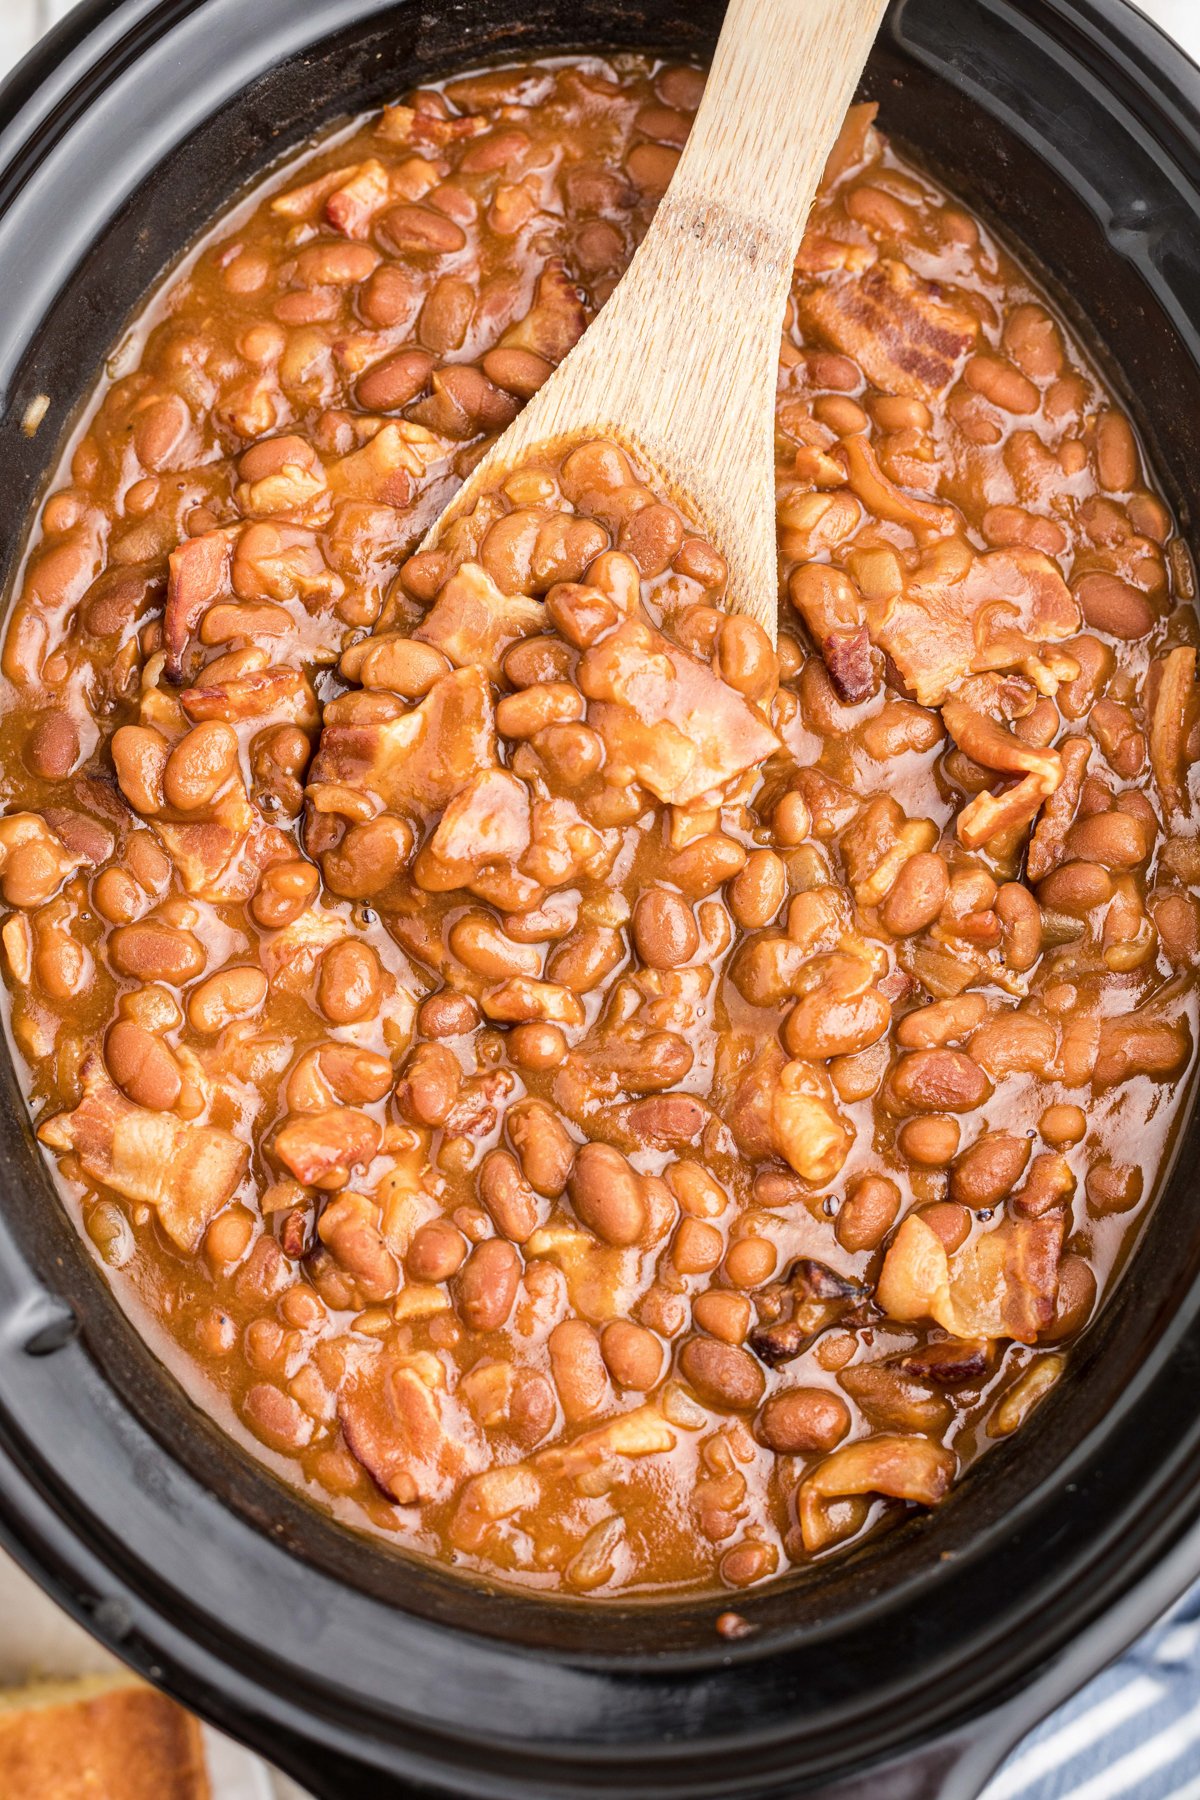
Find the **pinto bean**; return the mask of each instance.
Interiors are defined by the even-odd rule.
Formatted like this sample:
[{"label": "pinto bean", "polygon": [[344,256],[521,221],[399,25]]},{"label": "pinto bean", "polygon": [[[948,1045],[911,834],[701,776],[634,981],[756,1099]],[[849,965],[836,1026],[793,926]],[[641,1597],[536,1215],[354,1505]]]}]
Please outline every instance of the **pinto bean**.
[{"label": "pinto bean", "polygon": [[1038,899],[1045,908],[1080,918],[1097,906],[1107,903],[1112,898],[1113,884],[1108,870],[1094,862],[1074,861],[1060,866],[1038,884]]},{"label": "pinto bean", "polygon": [[1144,821],[1122,811],[1111,811],[1079,819],[1071,827],[1066,836],[1066,848],[1068,856],[1109,869],[1127,869],[1136,867],[1149,857],[1152,839]]},{"label": "pinto bean", "polygon": [[827,1389],[811,1387],[796,1387],[772,1396],[764,1405],[757,1424],[757,1436],[776,1454],[795,1456],[829,1452],[846,1436],[851,1424],[849,1408],[841,1397]]},{"label": "pinto bean", "polygon": [[578,1150],[568,1183],[569,1198],[581,1221],[606,1243],[622,1247],[636,1244],[642,1239],[646,1226],[646,1208],[640,1179],[626,1158],[609,1145],[591,1141]]},{"label": "pinto bean", "polygon": [[317,989],[318,1004],[326,1017],[336,1024],[347,1024],[374,1016],[379,1006],[382,987],[382,972],[377,953],[370,945],[347,939],[332,946],[322,958]]},{"label": "pinto bean", "polygon": [[191,931],[147,919],[120,927],[112,933],[109,946],[111,960],[120,973],[144,982],[159,982],[179,986],[191,981],[203,972],[207,959],[203,945]]},{"label": "pinto bean", "polygon": [[852,1186],[837,1214],[835,1225],[836,1236],[844,1248],[853,1253],[878,1248],[897,1217],[900,1206],[900,1190],[889,1177],[869,1175],[861,1178]]},{"label": "pinto bean", "polygon": [[250,902],[250,910],[256,922],[267,929],[278,929],[296,921],[312,902],[319,886],[319,874],[313,864],[297,859],[273,865],[264,872],[257,891]]},{"label": "pinto bean", "polygon": [[1088,1263],[1082,1256],[1068,1254],[1060,1261],[1054,1319],[1040,1334],[1043,1340],[1058,1342],[1077,1333],[1088,1321],[1095,1307],[1097,1296],[1096,1276]]},{"label": "pinto bean", "polygon": [[949,891],[949,875],[944,859],[932,852],[919,852],[904,863],[880,910],[881,921],[894,936],[902,937],[914,935],[928,928],[939,916]]},{"label": "pinto bean", "polygon": [[951,1173],[950,1194],[955,1201],[975,1209],[995,1207],[1015,1188],[1029,1161],[1031,1150],[1030,1140],[995,1131],[982,1136],[960,1156]]},{"label": "pinto bean", "polygon": [[249,966],[225,968],[211,976],[192,991],[188,1003],[188,1017],[195,1030],[213,1036],[234,1020],[253,1017],[261,1009],[267,998],[268,986],[267,978],[261,969]]},{"label": "pinto bean", "polygon": [[45,780],[61,780],[71,773],[79,756],[79,732],[73,720],[66,712],[49,712],[40,717],[26,739],[23,754],[27,766],[33,774]]},{"label": "pinto bean", "polygon": [[751,1235],[739,1238],[730,1245],[726,1255],[724,1267],[727,1278],[735,1286],[749,1290],[757,1288],[770,1279],[775,1272],[779,1254],[769,1238]]},{"label": "pinto bean", "polygon": [[1086,623],[1092,628],[1124,640],[1134,640],[1145,636],[1154,625],[1154,611],[1146,595],[1114,575],[1093,571],[1081,577],[1075,585],[1074,592]]},{"label": "pinto bean", "polygon": [[404,349],[380,361],[360,378],[357,391],[360,404],[369,411],[384,413],[399,411],[425,390],[436,361],[426,350]]},{"label": "pinto bean", "polygon": [[396,1089],[397,1101],[403,1113],[422,1125],[435,1126],[444,1124],[458,1097],[461,1084],[461,1068],[453,1052],[442,1044],[420,1044],[408,1060]]},{"label": "pinto bean", "polygon": [[537,1196],[514,1157],[505,1149],[492,1149],[485,1157],[480,1167],[479,1178],[480,1197],[500,1232],[506,1237],[519,1244],[527,1241],[541,1220],[541,1210]]},{"label": "pinto bean", "polygon": [[1120,1164],[1104,1158],[1089,1169],[1085,1183],[1085,1187],[1089,1209],[1094,1214],[1100,1216],[1127,1212],[1137,1205],[1142,1196],[1144,1184],[1142,1169],[1137,1164]]},{"label": "pinto bean", "polygon": [[455,1281],[455,1303],[465,1325],[473,1332],[499,1331],[507,1322],[515,1302],[521,1274],[521,1260],[513,1245],[503,1238],[491,1238],[478,1245],[472,1250]]},{"label": "pinto bean", "polygon": [[680,1369],[685,1378],[704,1402],[717,1407],[729,1406],[737,1410],[751,1410],[759,1404],[765,1388],[765,1374],[760,1363],[750,1352],[740,1347],[694,1336],[685,1343],[680,1353]]},{"label": "pinto bean", "polygon": [[711,1272],[720,1263],[724,1248],[722,1233],[714,1226],[696,1218],[685,1218],[680,1223],[672,1240],[671,1258],[676,1270],[684,1276]]},{"label": "pinto bean", "polygon": [[722,884],[738,874],[747,862],[747,853],[742,846],[723,834],[713,833],[696,839],[672,856],[665,870],[667,877],[692,899],[701,899],[715,892]]},{"label": "pinto bean", "polygon": [[490,914],[472,909],[455,921],[449,931],[449,946],[455,956],[474,972],[492,980],[503,980],[516,975],[538,976],[541,968],[541,956],[534,947],[513,942]]},{"label": "pinto bean", "polygon": [[538,1193],[556,1199],[565,1189],[576,1152],[576,1146],[559,1118],[548,1104],[532,1097],[510,1108],[506,1117],[506,1127],[524,1177]]},{"label": "pinto bean", "polygon": [[608,1374],[595,1331],[584,1320],[577,1318],[561,1321],[549,1335],[548,1348],[555,1385],[567,1420],[572,1423],[594,1416],[606,1410],[612,1399]]},{"label": "pinto bean", "polygon": [[508,1042],[509,1056],[518,1067],[537,1072],[555,1069],[561,1066],[567,1055],[567,1041],[560,1027],[551,1023],[532,1022],[515,1026],[509,1034]]},{"label": "pinto bean", "polygon": [[938,1049],[913,1051],[902,1058],[889,1079],[888,1089],[891,1100],[904,1112],[963,1112],[972,1110],[988,1098],[992,1090],[991,1083],[984,1071],[972,1057],[960,1051]]},{"label": "pinto bean", "polygon": [[431,208],[409,203],[403,203],[393,207],[383,215],[379,229],[386,244],[396,255],[415,254],[442,256],[462,250],[466,244],[466,235],[461,227],[442,213]]},{"label": "pinto bean", "polygon": [[932,1049],[965,1040],[987,1017],[987,1003],[980,994],[963,994],[919,1008],[901,1018],[896,1031],[896,1042],[907,1049]]},{"label": "pinto bean", "polygon": [[1008,967],[1020,973],[1032,968],[1041,953],[1043,932],[1041,913],[1034,898],[1022,884],[1013,882],[1004,884],[997,895],[995,910],[1003,928],[1003,954]]},{"label": "pinto bean", "polygon": [[710,1289],[696,1296],[692,1309],[694,1323],[708,1335],[728,1344],[742,1344],[750,1332],[752,1315],[750,1303],[745,1296],[720,1289]]},{"label": "pinto bean", "polygon": [[623,1389],[648,1392],[658,1385],[663,1369],[665,1357],[662,1343],[653,1332],[629,1320],[615,1319],[605,1325],[600,1335],[600,1346],[605,1364],[613,1380]]},{"label": "pinto bean", "polygon": [[642,961],[652,968],[670,969],[689,961],[698,950],[699,936],[692,909],[682,897],[666,888],[656,887],[644,891],[635,903],[632,925],[635,946]]},{"label": "pinto bean", "polygon": [[778,914],[786,896],[787,872],[782,858],[775,851],[763,849],[751,852],[745,865],[729,884],[729,907],[736,922],[745,930],[760,929],[768,925]]},{"label": "pinto bean", "polygon": [[129,1019],[117,1019],[110,1028],[105,1039],[105,1059],[114,1080],[135,1103],[155,1111],[167,1111],[174,1107],[182,1090],[182,1080],[178,1066],[166,1046],[158,1036]]},{"label": "pinto bean", "polygon": [[897,1135],[897,1144],[906,1159],[923,1167],[934,1168],[944,1167],[950,1163],[958,1149],[960,1138],[960,1127],[955,1119],[940,1115],[928,1115],[905,1121]]},{"label": "pinto bean", "polygon": [[1121,414],[1110,408],[1106,408],[1098,415],[1095,438],[1095,452],[1098,478],[1101,486],[1112,493],[1127,493],[1137,484],[1139,471],[1139,456],[1136,440],[1128,420]]},{"label": "pinto bean", "polygon": [[146,817],[160,812],[164,804],[163,780],[169,752],[166,740],[153,728],[129,725],[120,727],[111,739],[110,748],[119,786],[132,807]]},{"label": "pinto bean", "polygon": [[238,764],[238,744],[236,735],[230,725],[214,720],[194,727],[171,752],[163,772],[163,791],[166,802],[180,811],[193,812],[210,805],[236,772]]},{"label": "pinto bean", "polygon": [[406,1258],[407,1271],[414,1281],[440,1284],[450,1279],[457,1273],[466,1257],[468,1246],[460,1231],[449,1220],[435,1219],[421,1226],[414,1235]]},{"label": "pinto bean", "polygon": [[418,1009],[417,1028],[422,1035],[429,1038],[443,1038],[461,1036],[475,1030],[479,1023],[479,1011],[477,1005],[469,996],[444,990],[426,998]]},{"label": "pinto bean", "polygon": [[321,869],[328,887],[337,895],[359,900],[373,898],[386,888],[406,862],[413,845],[412,831],[405,821],[389,816],[352,825],[336,848],[326,852],[321,859]]}]

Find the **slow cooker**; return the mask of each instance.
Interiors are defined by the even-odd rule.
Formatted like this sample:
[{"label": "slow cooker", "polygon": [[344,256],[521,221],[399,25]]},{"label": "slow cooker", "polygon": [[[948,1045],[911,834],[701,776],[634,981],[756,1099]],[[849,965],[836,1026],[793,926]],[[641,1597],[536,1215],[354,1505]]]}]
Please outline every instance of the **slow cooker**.
[{"label": "slow cooker", "polygon": [[[851,1555],[738,1597],[746,1635],[718,1635],[719,1597],[644,1604],[553,1601],[472,1584],[341,1529],[252,1460],[195,1408],[120,1311],[58,1202],[6,1058],[0,1131],[0,1541],[81,1621],[129,1663],[325,1797],[461,1796],[460,1800],[798,1796],[968,1800],[1028,1725],[1126,1646],[1200,1571],[1200,1118],[1185,1123],[1169,1179],[1115,1295],[1074,1352],[1071,1370],[1019,1437],[995,1447],[942,1509]],[[721,21],[720,0],[85,0],[0,90],[0,357],[3,547],[10,574],[58,440],[134,310],[193,235],[275,160],[339,117],[374,107],[417,81],[512,55],[623,47],[707,57]],[[896,0],[863,83],[886,128],[1016,243],[1110,365],[1192,541],[1200,450],[1200,71],[1122,0]],[[50,404],[35,436],[24,428],[39,395]]]}]

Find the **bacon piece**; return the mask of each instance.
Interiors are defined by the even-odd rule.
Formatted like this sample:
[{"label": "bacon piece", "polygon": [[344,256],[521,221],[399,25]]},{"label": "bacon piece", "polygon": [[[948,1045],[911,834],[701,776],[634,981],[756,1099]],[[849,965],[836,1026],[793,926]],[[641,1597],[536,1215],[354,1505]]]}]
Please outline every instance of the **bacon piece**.
[{"label": "bacon piece", "polygon": [[544,609],[541,603],[524,595],[505,595],[480,564],[465,561],[443,586],[433,607],[411,635],[440,649],[457,668],[480,666],[494,682],[500,679],[502,658],[509,647],[520,638],[544,630]]},{"label": "bacon piece", "polygon": [[469,885],[477,875],[496,865],[505,866],[519,862],[530,843],[530,794],[523,782],[506,770],[497,767],[478,774],[449,803],[424,854],[436,864],[440,887],[447,889]]},{"label": "bacon piece", "polygon": [[855,361],[873,385],[885,393],[906,395],[928,400],[946,391],[979,338],[979,321],[969,309],[946,298],[939,285],[923,281],[898,260],[881,259],[860,275],[838,273],[801,291],[796,300],[801,324]]},{"label": "bacon piece", "polygon": [[270,204],[272,212],[285,218],[299,220],[313,218],[330,194],[353,179],[361,165],[352,165],[345,168],[329,171],[309,182],[274,197]]},{"label": "bacon piece", "polygon": [[[946,1447],[921,1436],[881,1435],[847,1445],[833,1452],[800,1484],[798,1511],[805,1550],[816,1552],[845,1534],[848,1525],[837,1517],[828,1502],[866,1494],[880,1494],[928,1507],[936,1506],[950,1490],[957,1470],[957,1455]],[[853,1515],[848,1528],[853,1529],[857,1520]]]},{"label": "bacon piece", "polygon": [[152,827],[178,872],[185,891],[189,894],[218,904],[246,900],[256,889],[261,871],[257,865],[243,862],[242,854],[247,844],[247,834],[212,820],[182,823],[153,819]]},{"label": "bacon piece", "polygon": [[376,159],[372,158],[357,166],[350,174],[326,199],[324,208],[325,218],[333,229],[348,238],[361,240],[368,236],[374,216],[390,199],[389,171]]},{"label": "bacon piece", "polygon": [[627,771],[666,804],[689,805],[707,795],[718,795],[738,776],[754,768],[780,748],[780,741],[760,713],[706,664],[688,654],[647,624],[628,619],[585,653],[579,665],[577,683],[589,702],[587,718],[605,740],[610,770]]},{"label": "bacon piece", "polygon": [[321,794],[324,787],[350,791],[367,799],[365,816],[370,817],[376,803],[392,813],[412,809],[426,815],[443,811],[476,774],[499,765],[490,688],[482,671],[468,667],[443,676],[417,706],[390,717],[380,713],[377,695],[362,693],[345,695],[327,706],[321,742],[312,767],[308,797],[317,810],[338,810],[339,793]]},{"label": "bacon piece", "polygon": [[296,1179],[307,1185],[322,1185],[330,1176],[339,1175],[346,1179],[351,1168],[368,1165],[378,1149],[381,1138],[381,1127],[370,1116],[354,1108],[336,1107],[291,1117],[279,1131],[273,1143],[274,1153]]},{"label": "bacon piece", "polygon": [[84,1071],[84,1096],[77,1108],[48,1119],[38,1129],[39,1140],[59,1153],[73,1152],[87,1176],[131,1200],[153,1206],[167,1235],[181,1251],[195,1252],[209,1222],[233,1196],[246,1172],[249,1148],[223,1129],[186,1123],[167,1113],[154,1112],[130,1103],[109,1080],[97,1060]]},{"label": "bacon piece", "polygon": [[762,1361],[773,1367],[800,1354],[820,1333],[870,1298],[871,1289],[865,1284],[843,1276],[817,1260],[802,1257],[789,1268],[785,1281],[764,1289],[759,1299],[760,1324],[750,1335],[749,1344]]},{"label": "bacon piece", "polygon": [[390,420],[362,446],[331,464],[327,474],[329,488],[336,498],[386,505],[400,510],[411,504],[417,482],[431,467],[449,455],[456,446],[421,425],[408,420]]},{"label": "bacon piece", "polygon": [[1026,863],[1026,879],[1031,883],[1038,883],[1060,865],[1064,855],[1065,836],[1075,816],[1092,747],[1090,740],[1082,737],[1072,737],[1063,741],[1058,750],[1062,765],[1062,780],[1052,795],[1046,798],[1029,844]]},{"label": "bacon piece", "polygon": [[480,135],[489,129],[491,121],[480,115],[448,117],[419,110],[403,104],[387,105],[376,129],[379,136],[393,144],[423,144],[441,147]]},{"label": "bacon piece", "polygon": [[828,1076],[822,1067],[793,1059],[780,1071],[771,1102],[771,1130],[773,1147],[804,1181],[820,1186],[834,1179],[844,1164],[853,1143],[853,1135],[839,1115]]},{"label": "bacon piece", "polygon": [[[494,1467],[474,1477],[464,1485],[449,1526],[451,1540],[461,1550],[476,1554],[481,1550],[488,1533],[494,1525],[538,1503],[543,1492],[535,1471],[524,1463],[502,1467]],[[503,1373],[511,1378],[511,1366],[503,1364]],[[476,1379],[476,1371],[472,1370],[468,1379]]]},{"label": "bacon piece", "polygon": [[217,719],[231,724],[251,719],[262,720],[267,718],[294,723],[307,730],[315,729],[321,719],[311,683],[303,671],[276,666],[228,679],[217,685],[192,687],[182,691],[178,698],[188,717],[196,722]]},{"label": "bacon piece", "polygon": [[991,1341],[985,1338],[961,1340],[952,1338],[944,1341],[929,1341],[890,1359],[896,1367],[922,1380],[930,1381],[943,1388],[973,1385],[985,1378],[992,1364],[993,1350]]},{"label": "bacon piece", "polygon": [[1150,718],[1149,745],[1151,762],[1167,816],[1177,820],[1187,815],[1188,801],[1187,740],[1195,714],[1197,693],[1196,684],[1197,650],[1190,646],[1180,646],[1172,649],[1161,666],[1161,674]]},{"label": "bacon piece", "polygon": [[1035,1219],[1008,1219],[977,1237],[952,1259],[939,1236],[917,1214],[905,1217],[886,1255],[876,1291],[877,1303],[888,1316],[906,1324],[931,1319],[957,1338],[1011,1339],[1031,1345],[1053,1320],[1065,1220],[1057,1214]]},{"label": "bacon piece", "polygon": [[231,534],[226,531],[215,531],[181,542],[169,557],[169,579],[164,621],[165,668],[169,680],[176,682],[183,680],[183,657],[189,641],[207,609],[219,599],[231,593]]},{"label": "bacon piece", "polygon": [[959,747],[981,766],[1023,778],[997,795],[981,793],[962,809],[956,823],[957,836],[966,849],[977,849],[999,834],[1031,823],[1047,797],[1057,791],[1064,771],[1059,752],[1026,744],[1007,727],[958,697],[946,700],[942,708],[943,722]]},{"label": "bacon piece", "polygon": [[526,316],[508,329],[499,340],[499,347],[525,349],[554,364],[560,362],[583,334],[588,321],[587,309],[561,258],[551,258],[545,264],[537,282],[533,307]]},{"label": "bacon piece", "polygon": [[613,1457],[630,1457],[665,1454],[675,1447],[675,1433],[654,1404],[647,1404],[610,1418],[599,1426],[585,1432],[568,1444],[541,1451],[533,1460],[534,1467],[549,1477],[572,1478],[588,1473]]},{"label": "bacon piece", "polygon": [[342,1388],[337,1411],[346,1445],[384,1494],[401,1505],[446,1500],[471,1468],[473,1446],[451,1432],[443,1372],[437,1359],[427,1352],[401,1358],[385,1355],[363,1363],[356,1376]]},{"label": "bacon piece", "polygon": [[868,628],[864,625],[849,633],[831,633],[819,642],[819,648],[834,687],[840,699],[847,704],[857,704],[871,697],[876,687]]},{"label": "bacon piece", "polygon": [[843,176],[866,161],[875,142],[871,129],[878,111],[878,103],[864,102],[850,106],[824,168],[819,191],[825,193],[831,190]]},{"label": "bacon piece", "polygon": [[921,705],[938,706],[955,682],[972,673],[1009,668],[1025,669],[1036,682],[1052,692],[1059,678],[1067,678],[1066,663],[1040,661],[1038,647],[1071,636],[1079,629],[1079,611],[1055,564],[1041,553],[1021,548],[951,560],[939,545],[907,580],[901,592],[886,600],[866,600],[871,640],[891,658]]},{"label": "bacon piece", "polygon": [[918,536],[947,536],[962,524],[961,516],[954,507],[919,498],[905,491],[885,475],[866,436],[858,432],[842,440],[835,453],[845,469],[849,487],[869,513],[880,519],[907,527]]},{"label": "bacon piece", "polygon": [[302,993],[308,985],[323,954],[331,946],[350,935],[346,921],[336,913],[314,909],[302,913],[300,917],[263,940],[260,955],[261,965],[274,991],[293,994]]}]

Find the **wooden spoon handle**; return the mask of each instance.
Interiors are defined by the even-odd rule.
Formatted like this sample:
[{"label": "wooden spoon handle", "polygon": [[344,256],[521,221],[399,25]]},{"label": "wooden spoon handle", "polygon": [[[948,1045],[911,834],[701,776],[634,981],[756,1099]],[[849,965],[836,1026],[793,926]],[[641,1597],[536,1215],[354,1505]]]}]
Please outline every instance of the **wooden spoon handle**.
[{"label": "wooden spoon handle", "polygon": [[789,284],[795,256],[828,154],[836,138],[882,16],[885,0],[730,0],[702,103],[652,230],[669,230],[677,221],[694,240],[699,258],[733,256],[744,263],[743,276]]},{"label": "wooden spoon handle", "polygon": [[775,534],[774,413],[780,331],[796,253],[822,171],[870,48],[886,0],[730,0],[712,72],[675,175],[625,276],[585,335],[475,470],[426,541],[527,456],[591,436],[611,437],[635,452],[659,486],[695,517],[727,559],[729,608],[757,618],[775,639],[778,580]]}]

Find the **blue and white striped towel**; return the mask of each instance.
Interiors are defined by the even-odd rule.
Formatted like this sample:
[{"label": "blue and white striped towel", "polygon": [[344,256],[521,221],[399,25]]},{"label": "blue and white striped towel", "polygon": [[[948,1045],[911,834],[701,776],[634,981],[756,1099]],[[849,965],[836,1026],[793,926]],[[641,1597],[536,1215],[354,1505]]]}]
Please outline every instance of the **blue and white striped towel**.
[{"label": "blue and white striped towel", "polygon": [[1117,1663],[1101,1674],[1025,1739],[986,1789],[982,1800],[1200,1800],[1200,1588],[1195,1587]]}]

